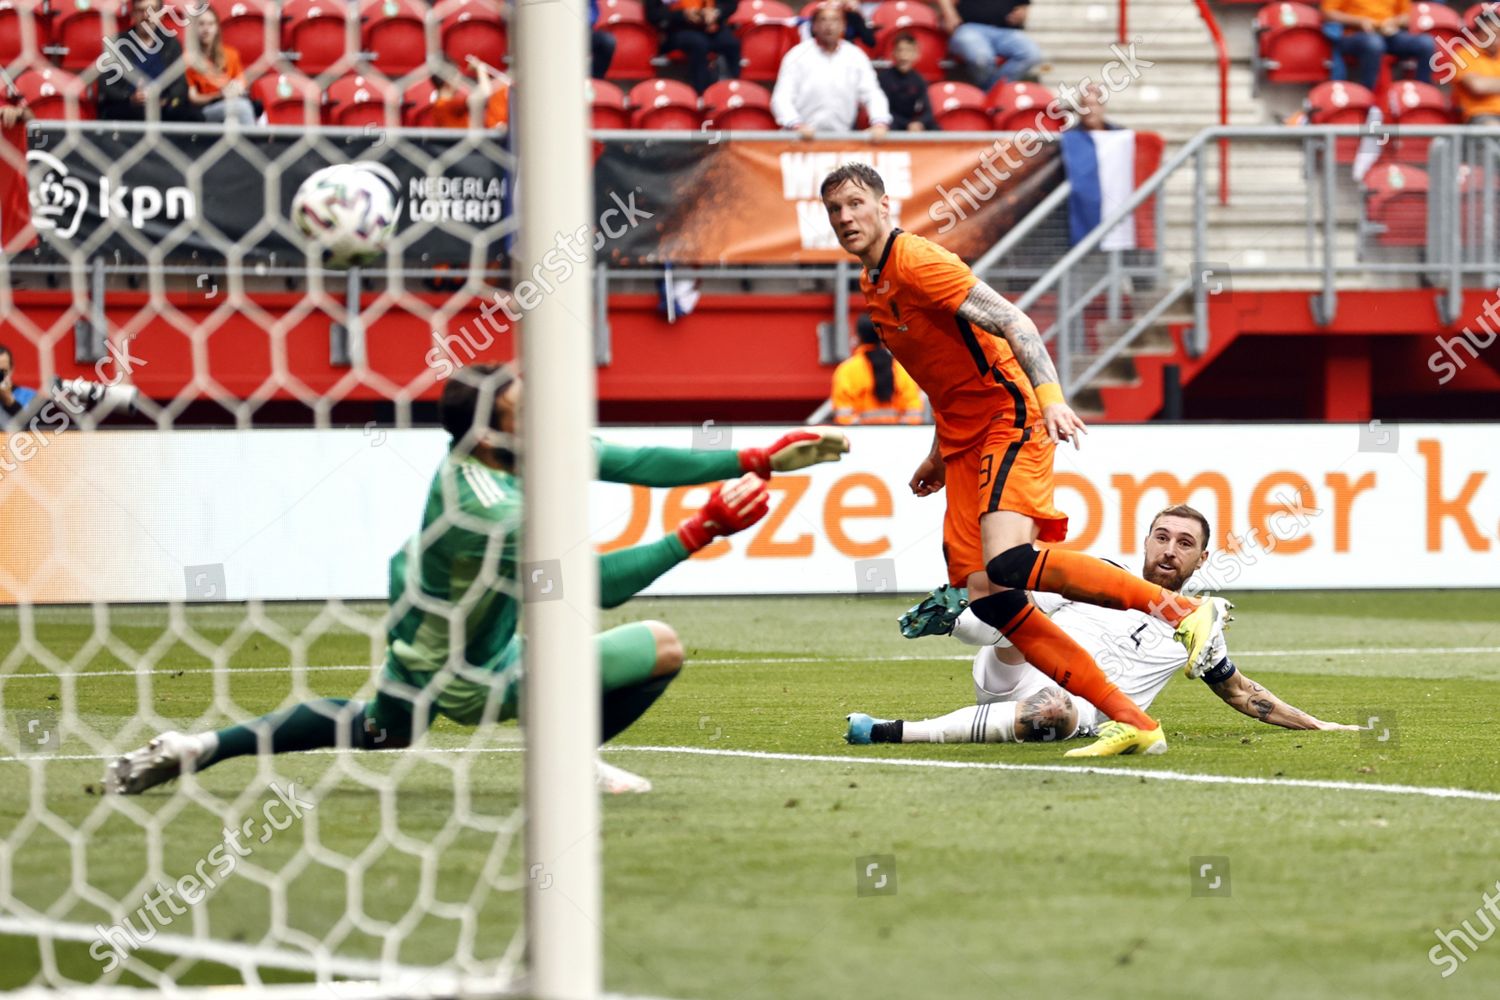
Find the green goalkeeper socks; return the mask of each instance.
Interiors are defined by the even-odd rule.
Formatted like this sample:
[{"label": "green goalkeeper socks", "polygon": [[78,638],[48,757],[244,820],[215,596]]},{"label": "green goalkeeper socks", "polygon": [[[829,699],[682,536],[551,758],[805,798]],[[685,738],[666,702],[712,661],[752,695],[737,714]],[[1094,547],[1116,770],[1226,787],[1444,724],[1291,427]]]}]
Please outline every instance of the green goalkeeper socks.
[{"label": "green goalkeeper socks", "polygon": [[215,733],[216,743],[196,763],[195,768],[200,770],[227,758],[256,754],[260,749],[260,733],[269,733],[271,753],[290,752],[337,746],[340,732],[348,733],[347,745],[358,748],[364,744],[362,707],[345,699],[330,698],[303,703],[283,711],[266,715],[249,723],[231,726]]}]

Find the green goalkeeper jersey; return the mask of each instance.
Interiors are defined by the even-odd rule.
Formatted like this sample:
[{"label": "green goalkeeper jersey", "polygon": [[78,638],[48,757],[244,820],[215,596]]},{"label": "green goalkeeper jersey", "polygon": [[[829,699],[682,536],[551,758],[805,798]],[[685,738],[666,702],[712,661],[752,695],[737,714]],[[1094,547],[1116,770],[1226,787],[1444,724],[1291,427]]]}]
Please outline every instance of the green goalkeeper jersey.
[{"label": "green goalkeeper jersey", "polygon": [[[390,560],[389,594],[393,613],[401,610],[388,635],[390,657],[410,674],[432,674],[446,667],[454,642],[461,637],[465,655],[454,667],[495,670],[512,659],[520,615],[519,573],[521,484],[516,475],[452,453],[444,458],[431,483],[420,529]],[[623,447],[595,440],[599,480],[651,486],[672,486],[712,482],[740,475],[740,460],[734,451]],[[601,562],[601,600],[607,607],[619,604],[648,583],[667,565],[659,560],[645,565],[628,551],[609,554]],[[687,555],[671,534],[657,544],[664,547],[663,557],[674,563]]]}]

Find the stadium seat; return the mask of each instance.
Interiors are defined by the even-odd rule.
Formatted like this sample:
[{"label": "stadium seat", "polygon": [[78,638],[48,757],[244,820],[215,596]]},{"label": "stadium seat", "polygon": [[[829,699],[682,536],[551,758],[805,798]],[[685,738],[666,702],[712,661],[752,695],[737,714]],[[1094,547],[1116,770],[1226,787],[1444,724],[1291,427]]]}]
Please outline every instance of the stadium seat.
[{"label": "stadium seat", "polygon": [[68,100],[70,95],[77,99],[77,119],[91,120],[97,117],[92,88],[87,86],[75,75],[58,67],[43,65],[26,70],[14,79],[15,85],[39,119],[66,120],[76,117],[71,115]]},{"label": "stadium seat", "polygon": [[904,33],[912,35],[917,44],[919,53],[915,68],[928,82],[941,81],[944,73],[941,63],[946,58],[949,39],[947,34],[942,28],[933,8],[926,4],[907,0],[894,0],[879,5],[870,19],[876,34],[876,46],[873,54],[876,59],[890,59],[895,38]]},{"label": "stadium seat", "polygon": [[60,67],[71,72],[80,72],[92,66],[103,52],[103,38],[114,36],[129,23],[129,10],[112,0],[97,4],[87,0],[55,0],[52,7],[54,14],[51,30],[53,44],[63,49],[57,61]]},{"label": "stadium seat", "polygon": [[320,125],[324,95],[321,87],[308,77],[295,71],[270,72],[260,78],[250,87],[252,96],[261,101],[266,113],[267,123],[273,125]]},{"label": "stadium seat", "polygon": [[428,8],[415,0],[361,0],[362,48],[367,52],[374,68],[389,77],[404,76],[423,66],[426,60],[425,16]]},{"label": "stadium seat", "polygon": [[[239,53],[242,64],[248,70],[259,61],[275,58],[280,50],[280,18],[278,7],[270,0],[213,0],[213,6],[220,19],[221,34],[225,44],[232,47]],[[268,33],[270,37],[269,50],[267,43]]]},{"label": "stadium seat", "polygon": [[1491,25],[1500,24],[1500,2],[1481,2],[1468,7],[1462,17],[1463,30],[1467,31],[1471,37],[1482,37],[1483,28],[1478,26],[1480,18],[1486,16],[1487,11]]},{"label": "stadium seat", "polygon": [[1458,13],[1452,8],[1443,3],[1418,2],[1412,4],[1409,13],[1409,29],[1415,33],[1431,35],[1440,42],[1454,40],[1462,34],[1462,24]]},{"label": "stadium seat", "polygon": [[697,130],[701,122],[698,96],[691,86],[681,81],[658,79],[640,82],[630,91],[629,102],[632,109],[632,127],[640,129],[667,130]]},{"label": "stadium seat", "polygon": [[750,0],[740,3],[729,23],[738,34],[741,44],[741,78],[762,83],[775,82],[782,57],[801,40],[795,24],[795,15],[790,7],[775,0]]},{"label": "stadium seat", "polygon": [[1383,247],[1422,247],[1427,243],[1427,208],[1428,176],[1425,171],[1406,164],[1382,161],[1367,171],[1362,183],[1365,194],[1365,217],[1376,230],[1376,242]]},{"label": "stadium seat", "polygon": [[[1374,93],[1357,83],[1341,81],[1320,83],[1310,91],[1306,103],[1309,124],[1318,125],[1364,125],[1375,102]],[[1335,162],[1352,163],[1356,157],[1361,138],[1357,136],[1335,138]]]},{"label": "stadium seat", "polygon": [[605,80],[589,80],[588,84],[591,107],[592,127],[596,129],[631,129],[631,118],[628,108],[625,95],[617,85]]},{"label": "stadium seat", "polygon": [[1255,29],[1257,40],[1255,61],[1257,72],[1265,81],[1276,83],[1315,83],[1327,80],[1332,52],[1332,41],[1322,33],[1322,14],[1314,7],[1299,3],[1278,2],[1267,4],[1257,12]]},{"label": "stadium seat", "polygon": [[324,117],[328,125],[353,127],[399,125],[401,116],[401,96],[390,82],[378,76],[350,73],[336,80],[328,86]]},{"label": "stadium seat", "polygon": [[505,12],[500,0],[445,0],[434,7],[431,16],[437,20],[439,41],[442,51],[455,66],[472,76],[468,63],[469,56],[474,56],[496,69],[503,69],[508,47],[508,33]]},{"label": "stadium seat", "polygon": [[656,72],[651,60],[660,53],[661,37],[656,28],[646,22],[640,12],[627,10],[605,15],[601,14],[599,29],[613,36],[617,45],[606,76],[610,79],[637,80],[653,76]]},{"label": "stadium seat", "polygon": [[1398,127],[1394,147],[1386,153],[1408,163],[1425,163],[1432,137],[1400,135],[1400,126],[1452,125],[1456,120],[1456,114],[1444,92],[1433,85],[1407,80],[1394,83],[1386,92],[1384,104],[1384,120]]},{"label": "stadium seat", "polygon": [[340,0],[286,0],[281,12],[282,50],[296,54],[297,71],[315,77],[342,62],[350,61],[356,54],[349,51],[346,21],[351,12]]},{"label": "stadium seat", "polygon": [[600,0],[598,7],[598,15],[594,27],[601,28],[607,23],[630,22],[646,24],[644,5],[640,0]]},{"label": "stadium seat", "polygon": [[725,131],[774,131],[778,127],[770,110],[771,94],[763,85],[747,80],[722,80],[710,86],[702,96],[705,113],[715,129]]},{"label": "stadium seat", "polygon": [[1060,131],[1064,122],[1061,118],[1047,115],[1046,110],[1056,99],[1054,94],[1047,88],[1035,83],[1001,81],[990,90],[985,99],[985,105],[993,116],[993,129],[1001,131],[1012,131],[1024,128],[1034,128],[1045,131]]},{"label": "stadium seat", "polygon": [[51,43],[50,28],[50,18],[40,9],[44,0],[0,0],[0,66],[8,66],[16,62],[37,63],[43,60],[43,49]]},{"label": "stadium seat", "polygon": [[947,81],[931,84],[928,89],[929,102],[940,129],[952,131],[988,131],[995,128],[990,115],[986,109],[984,93],[975,86],[960,82]]}]

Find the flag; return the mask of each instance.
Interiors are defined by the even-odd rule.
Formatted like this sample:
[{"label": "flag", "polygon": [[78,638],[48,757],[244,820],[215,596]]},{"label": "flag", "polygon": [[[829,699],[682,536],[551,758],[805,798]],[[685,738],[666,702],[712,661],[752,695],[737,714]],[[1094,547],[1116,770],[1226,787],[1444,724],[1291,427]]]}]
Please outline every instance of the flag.
[{"label": "flag", "polygon": [[678,317],[691,314],[698,303],[701,294],[699,281],[695,279],[674,279],[671,263],[665,263],[664,274],[659,286],[659,309],[666,317],[668,323],[675,323]]},{"label": "flag", "polygon": [[[1070,242],[1076,244],[1117,211],[1141,184],[1155,172],[1160,164],[1164,142],[1159,134],[1121,129],[1086,130],[1074,129],[1061,134],[1061,149],[1065,170],[1071,186],[1069,201]],[[1148,200],[1104,237],[1099,248],[1103,250],[1155,249],[1155,226],[1156,198]]]}]

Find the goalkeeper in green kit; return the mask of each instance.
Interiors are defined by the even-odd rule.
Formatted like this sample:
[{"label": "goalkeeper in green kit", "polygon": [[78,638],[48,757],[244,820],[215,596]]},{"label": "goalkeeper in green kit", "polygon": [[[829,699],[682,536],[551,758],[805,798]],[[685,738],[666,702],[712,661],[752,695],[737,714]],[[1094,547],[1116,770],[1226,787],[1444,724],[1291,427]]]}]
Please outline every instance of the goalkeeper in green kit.
[{"label": "goalkeeper in green kit", "polygon": [[[469,727],[517,717],[521,682],[519,544],[522,494],[512,444],[518,431],[521,383],[511,367],[475,365],[460,370],[446,383],[440,402],[441,422],[453,441],[433,479],[419,532],[391,560],[388,651],[375,698],[367,702],[329,698],[311,701],[215,732],[191,735],[169,731],[109,763],[104,781],[107,792],[134,794],[233,757],[343,746],[370,751],[408,747],[438,714]],[[600,480],[650,486],[690,485],[725,480],[702,509],[664,538],[600,557],[600,596],[604,607],[618,606],[709,542],[752,526],[768,512],[766,481],[772,474],[836,460],[849,449],[845,435],[831,429],[788,433],[769,448],[732,451],[620,447],[596,441]],[[681,669],[684,652],[674,630],[660,621],[621,625],[598,636],[601,677],[601,730],[605,741],[625,730],[651,706]],[[646,791],[648,781],[599,761],[600,786],[609,791]]]}]

